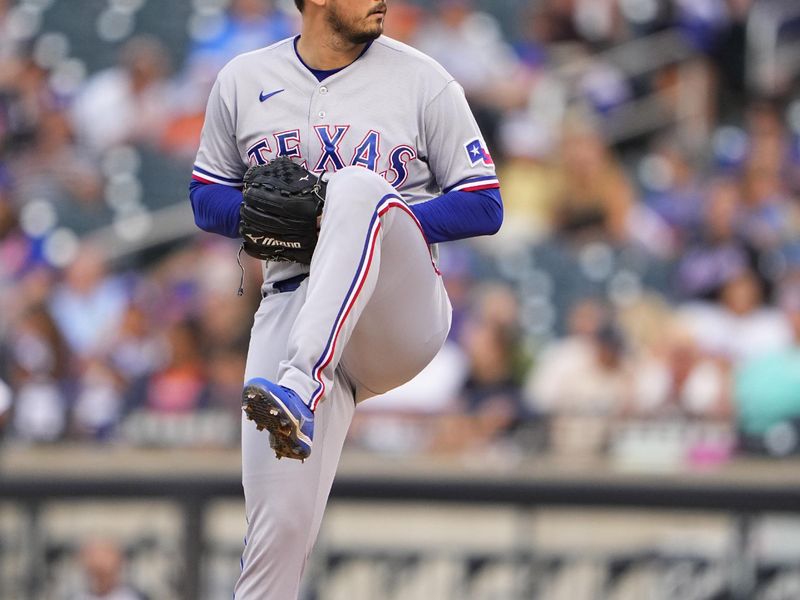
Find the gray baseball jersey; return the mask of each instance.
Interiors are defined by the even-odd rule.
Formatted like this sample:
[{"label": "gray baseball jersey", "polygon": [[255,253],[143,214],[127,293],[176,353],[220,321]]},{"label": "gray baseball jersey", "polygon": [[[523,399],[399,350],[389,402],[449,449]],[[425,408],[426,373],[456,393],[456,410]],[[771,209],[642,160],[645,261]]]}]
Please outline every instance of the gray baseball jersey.
[{"label": "gray baseball jersey", "polygon": [[420,226],[409,206],[452,190],[471,191],[498,187],[494,166],[459,85],[435,61],[401,43],[380,36],[354,63],[320,81],[298,56],[293,39],[236,58],[221,71],[211,94],[193,176],[201,182],[240,186],[248,165],[265,163],[279,155],[290,156],[313,172],[330,172],[319,238],[310,267],[284,262],[267,263],[263,298],[252,327],[245,378],[262,377],[294,390],[315,413],[314,451],[304,465],[294,460],[278,461],[270,451],[267,436],[245,417],[242,424],[242,476],[248,524],[247,543],[235,592],[236,600],[289,600],[297,598],[300,580],[315,539],[356,402],[406,383],[427,365],[444,342],[450,326],[451,306]]},{"label": "gray baseball jersey", "polygon": [[[404,44],[383,36],[374,41],[356,62],[320,82],[300,58],[293,38],[235,58],[220,72],[210,95],[201,141],[192,176],[201,182],[240,186],[244,172],[252,164],[265,163],[279,155],[290,156],[315,172],[336,171],[348,166],[361,166],[380,174],[410,205],[452,190],[472,191],[498,187],[494,165],[459,84],[435,60]],[[295,275],[298,267],[283,263],[269,264],[266,281],[278,280]]]}]

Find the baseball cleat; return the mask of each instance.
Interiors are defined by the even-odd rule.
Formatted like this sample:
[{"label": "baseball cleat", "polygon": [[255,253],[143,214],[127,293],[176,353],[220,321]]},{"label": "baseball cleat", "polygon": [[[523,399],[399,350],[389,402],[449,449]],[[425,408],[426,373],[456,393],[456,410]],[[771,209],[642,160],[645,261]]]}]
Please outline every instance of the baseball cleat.
[{"label": "baseball cleat", "polygon": [[259,431],[266,429],[270,432],[270,445],[275,452],[278,459],[285,457],[304,461],[311,453],[314,424],[314,414],[292,389],[281,386],[262,378],[253,378],[246,382],[243,392],[242,408],[248,419],[254,422]]}]

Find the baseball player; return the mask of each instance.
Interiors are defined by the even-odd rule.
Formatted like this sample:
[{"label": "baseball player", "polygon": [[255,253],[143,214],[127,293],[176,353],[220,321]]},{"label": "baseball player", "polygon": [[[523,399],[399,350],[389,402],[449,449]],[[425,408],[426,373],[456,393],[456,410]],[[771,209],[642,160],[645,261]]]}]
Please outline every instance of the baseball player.
[{"label": "baseball player", "polygon": [[385,0],[294,0],[302,15],[302,35],[235,58],[220,72],[209,99],[189,196],[199,228],[242,240],[245,251],[264,259],[262,300],[252,328],[243,395],[243,479],[248,527],[241,574],[234,592],[238,600],[288,600],[297,598],[302,573],[317,535],[345,437],[357,403],[406,382],[425,367],[442,346],[450,325],[451,309],[435,259],[435,243],[497,232],[502,220],[502,204],[493,162],[458,83],[430,57],[382,35],[387,6]]}]

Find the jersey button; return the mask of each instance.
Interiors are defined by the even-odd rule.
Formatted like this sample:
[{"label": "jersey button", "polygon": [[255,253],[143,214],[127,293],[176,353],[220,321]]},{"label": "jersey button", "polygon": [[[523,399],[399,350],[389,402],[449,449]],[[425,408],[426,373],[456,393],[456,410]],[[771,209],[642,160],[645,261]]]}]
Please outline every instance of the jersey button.
[{"label": "jersey button", "polygon": [[326,115],[325,111],[321,111],[318,113],[318,117],[321,119],[324,119]]},{"label": "jersey button", "polygon": [[319,90],[320,94],[324,95],[328,93],[328,88],[324,86],[322,86]]}]

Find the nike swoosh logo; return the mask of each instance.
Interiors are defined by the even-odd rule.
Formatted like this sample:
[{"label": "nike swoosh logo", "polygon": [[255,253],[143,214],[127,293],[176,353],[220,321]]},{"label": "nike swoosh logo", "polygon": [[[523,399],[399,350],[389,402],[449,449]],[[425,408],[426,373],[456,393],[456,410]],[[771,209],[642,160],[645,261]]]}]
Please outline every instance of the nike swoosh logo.
[{"label": "nike swoosh logo", "polygon": [[273,96],[286,90],[282,89],[281,89],[276,91],[266,94],[262,91],[259,96],[259,99],[262,103]]}]

